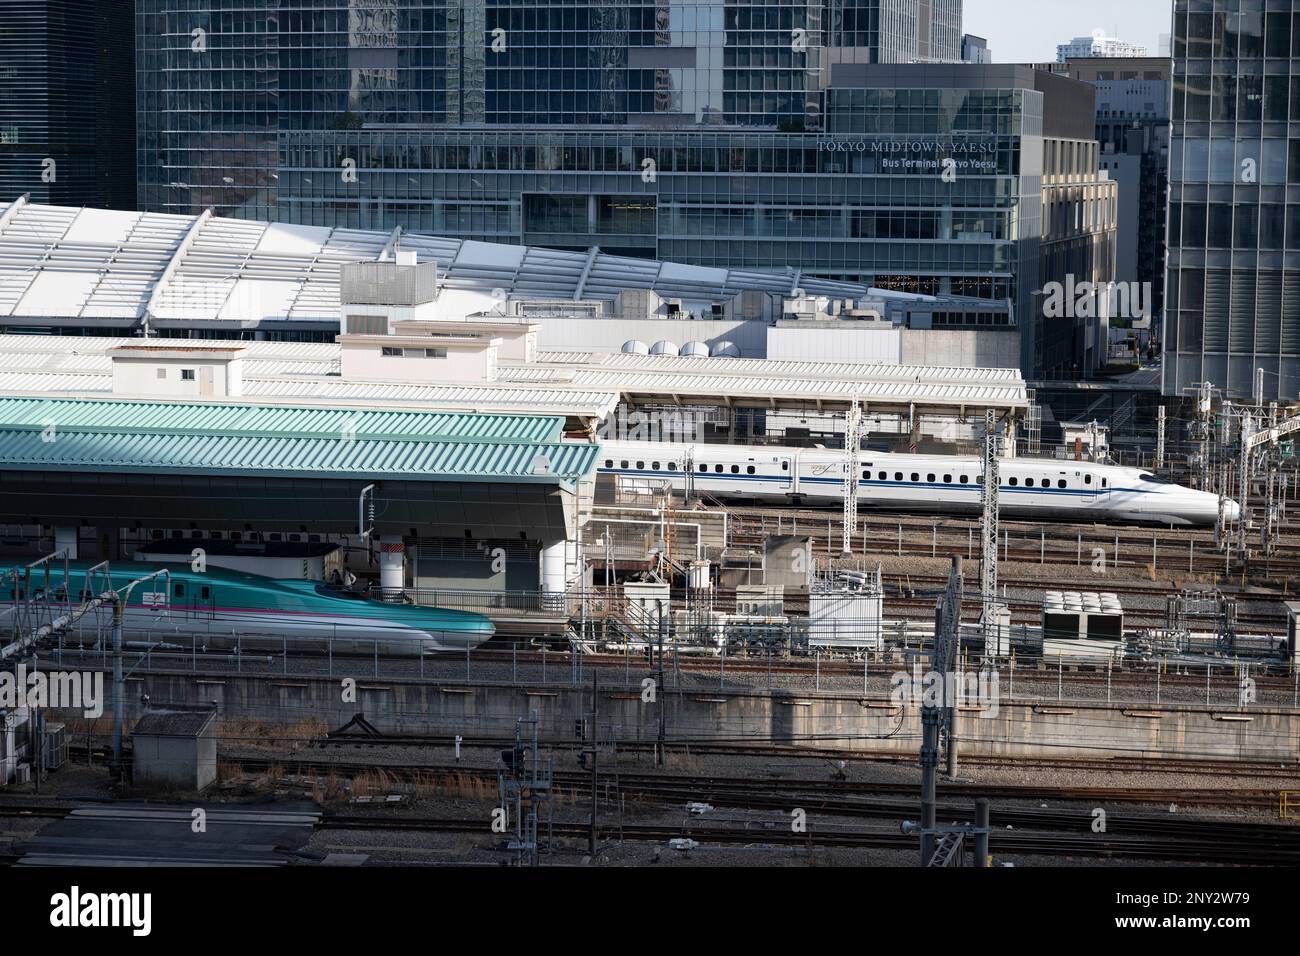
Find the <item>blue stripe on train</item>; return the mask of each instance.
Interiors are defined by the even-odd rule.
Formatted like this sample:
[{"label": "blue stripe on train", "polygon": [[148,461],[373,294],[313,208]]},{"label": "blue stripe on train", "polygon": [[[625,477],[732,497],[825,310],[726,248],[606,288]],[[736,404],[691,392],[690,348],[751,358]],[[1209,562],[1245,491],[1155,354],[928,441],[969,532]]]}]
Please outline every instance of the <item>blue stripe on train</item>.
[{"label": "blue stripe on train", "polygon": [[[1047,494],[1061,496],[1094,497],[1100,494],[1121,493],[1143,494],[1154,493],[1150,489],[1114,488],[1097,491],[1076,489],[1040,488],[1027,488],[1002,485],[999,493],[1018,494]],[[922,488],[963,491],[968,491],[978,494],[981,490],[978,484],[965,485],[949,483],[909,482],[863,480],[858,483],[865,487]],[[704,480],[786,482],[792,480],[781,476],[773,476],[734,474],[698,473],[694,476],[696,481]],[[598,468],[603,473],[638,477],[681,478],[682,472],[639,471],[634,469],[614,469]],[[799,479],[800,484],[817,484],[843,486],[843,478],[825,478],[810,477]]]}]

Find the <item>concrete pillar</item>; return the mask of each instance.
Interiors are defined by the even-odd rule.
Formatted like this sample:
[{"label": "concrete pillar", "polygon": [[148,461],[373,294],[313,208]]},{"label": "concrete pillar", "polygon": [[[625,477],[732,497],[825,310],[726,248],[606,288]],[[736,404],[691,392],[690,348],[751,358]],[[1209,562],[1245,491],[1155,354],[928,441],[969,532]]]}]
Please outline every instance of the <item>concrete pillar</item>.
[{"label": "concrete pillar", "polygon": [[380,549],[380,587],[385,598],[398,597],[404,590],[404,546],[401,541],[381,543]]},{"label": "concrete pillar", "polygon": [[68,558],[72,560],[79,560],[78,541],[78,528],[74,526],[55,526],[54,531],[54,551],[59,552],[66,549]]},{"label": "concrete pillar", "polygon": [[544,606],[550,609],[561,610],[564,605],[566,553],[567,542],[563,539],[544,544],[541,553],[541,580]]}]

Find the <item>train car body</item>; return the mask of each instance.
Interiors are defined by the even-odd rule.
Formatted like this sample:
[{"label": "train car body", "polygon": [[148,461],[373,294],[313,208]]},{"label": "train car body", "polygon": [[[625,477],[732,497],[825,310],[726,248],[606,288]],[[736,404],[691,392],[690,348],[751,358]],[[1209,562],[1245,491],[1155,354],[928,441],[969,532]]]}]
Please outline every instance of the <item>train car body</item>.
[{"label": "train car body", "polygon": [[[678,491],[686,486],[685,468],[691,468],[695,491],[722,499],[778,501],[794,505],[840,502],[844,496],[844,453],[834,450],[728,445],[683,445],[616,441],[603,443],[598,472],[646,482],[647,487],[669,483]],[[1127,524],[1138,523],[1180,526],[1207,526],[1217,522],[1219,496],[1164,482],[1144,470],[1103,464],[1032,459],[1006,459],[1001,462],[1000,503],[1003,516]],[[972,514],[981,511],[982,460],[975,457],[889,454],[865,451],[859,456],[858,499],[862,508],[942,514]],[[1228,501],[1226,518],[1236,520],[1238,507]]]},{"label": "train car body", "polygon": [[[200,573],[187,564],[125,563],[111,573],[111,581],[98,571],[87,581],[88,562],[72,562],[67,583],[62,562],[51,564],[49,594],[38,594],[46,588],[44,571],[31,574],[32,595],[58,603],[78,603],[86,593],[98,595],[110,587],[120,591],[133,580],[164,569],[170,576],[135,586],[124,612],[123,629],[129,640],[145,636],[151,641],[215,648],[230,646],[281,648],[286,640],[301,650],[304,644],[341,653],[381,653],[391,657],[464,650],[486,642],[495,631],[489,618],[468,612],[377,601],[311,581],[276,579],[212,566]],[[15,619],[17,603],[23,601],[21,572],[16,579],[10,568],[0,571],[0,626]]]}]

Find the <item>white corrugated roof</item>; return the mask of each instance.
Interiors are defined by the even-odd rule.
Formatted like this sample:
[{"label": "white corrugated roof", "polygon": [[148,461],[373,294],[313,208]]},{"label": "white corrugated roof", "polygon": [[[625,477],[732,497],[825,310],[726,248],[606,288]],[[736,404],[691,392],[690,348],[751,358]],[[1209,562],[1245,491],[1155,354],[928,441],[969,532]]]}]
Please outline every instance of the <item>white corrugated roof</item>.
[{"label": "white corrugated roof", "polygon": [[986,385],[1025,386],[1017,369],[822,362],[733,358],[709,358],[573,351],[539,352],[538,364],[544,366],[594,367],[604,370],[623,370],[661,374],[716,374],[750,376],[788,376],[849,381],[858,380]]},{"label": "white corrugated roof", "polygon": [[[869,405],[1023,409],[1029,404],[1025,384],[1015,370],[730,359],[697,359],[580,352],[543,353],[541,362],[530,365],[500,363],[497,383],[479,387],[487,392],[456,392],[465,386],[444,384],[344,383],[338,377],[342,348],[336,343],[297,343],[203,340],[206,345],[244,348],[244,377],[247,394],[385,400],[433,404],[490,401],[497,407],[531,410],[541,401],[547,409],[572,408],[575,415],[590,415],[622,396],[653,397],[683,401],[730,401],[733,397],[766,404],[776,399],[793,403],[846,403],[855,395]],[[0,390],[104,393],[111,391],[111,348],[140,343],[142,339],[123,337],[0,335]],[[150,339],[156,345],[189,340]]]},{"label": "white corrugated roof", "polygon": [[[338,321],[339,269],[344,262],[377,259],[389,243],[389,232],[271,224],[235,219],[79,209],[22,202],[0,206],[0,316],[102,319],[140,319],[229,322],[243,324],[271,320]],[[516,297],[611,299],[627,289],[651,289],[663,297],[694,301],[724,301],[748,289],[790,295],[796,284],[805,294],[850,298],[884,294],[863,285],[805,277],[793,270],[717,269],[591,253],[403,234],[401,248],[415,251],[421,261],[437,261],[445,289],[490,291],[499,288]]]}]

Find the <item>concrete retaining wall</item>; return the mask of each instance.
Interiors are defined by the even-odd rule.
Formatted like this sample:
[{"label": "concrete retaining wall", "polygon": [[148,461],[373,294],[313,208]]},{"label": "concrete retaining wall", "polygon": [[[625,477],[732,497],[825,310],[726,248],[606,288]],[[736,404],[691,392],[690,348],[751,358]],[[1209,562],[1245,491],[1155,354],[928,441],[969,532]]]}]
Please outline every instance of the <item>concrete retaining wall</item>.
[{"label": "concrete retaining wall", "polygon": [[[126,700],[129,722],[140,714],[142,693],[156,703],[217,703],[221,717],[258,719],[287,725],[316,716],[335,728],[359,712],[381,730],[391,733],[505,737],[514,733],[516,719],[537,712],[543,735],[573,737],[576,722],[590,716],[591,687],[359,679],[355,701],[345,701],[340,679],[138,673],[128,679]],[[1291,762],[1300,759],[1300,712],[1277,709],[1215,709],[1185,705],[1141,706],[1018,701],[1001,703],[995,712],[963,711],[958,732],[965,753],[1094,756],[1151,756]],[[671,689],[661,694],[668,742],[721,740],[785,744],[867,752],[917,752],[921,729],[917,706],[899,707],[885,699],[821,693]],[[640,686],[600,689],[599,722],[602,732],[612,725],[619,739],[651,742],[658,737],[660,705],[643,701]]]}]

